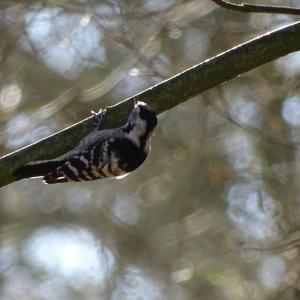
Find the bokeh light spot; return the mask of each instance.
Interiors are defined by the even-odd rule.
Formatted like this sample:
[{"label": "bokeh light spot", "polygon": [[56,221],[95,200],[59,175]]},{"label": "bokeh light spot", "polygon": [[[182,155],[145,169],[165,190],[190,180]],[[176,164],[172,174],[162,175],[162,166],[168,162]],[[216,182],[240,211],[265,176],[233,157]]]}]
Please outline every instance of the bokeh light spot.
[{"label": "bokeh light spot", "polygon": [[62,228],[44,227],[33,232],[32,236],[28,239],[23,252],[26,259],[33,267],[43,270],[54,276],[59,276],[66,280],[72,281],[78,284],[98,284],[104,281],[111,272],[115,263],[114,257],[111,251],[101,244],[101,242],[96,240],[94,236],[88,231],[82,228]]},{"label": "bokeh light spot", "polygon": [[300,124],[300,98],[297,96],[293,96],[288,98],[283,102],[282,111],[282,115],[285,122],[292,126],[299,126]]},{"label": "bokeh light spot", "polygon": [[10,112],[16,109],[20,102],[22,97],[22,92],[20,88],[17,84],[13,84],[2,89],[0,93],[0,111],[2,111],[6,113]]}]

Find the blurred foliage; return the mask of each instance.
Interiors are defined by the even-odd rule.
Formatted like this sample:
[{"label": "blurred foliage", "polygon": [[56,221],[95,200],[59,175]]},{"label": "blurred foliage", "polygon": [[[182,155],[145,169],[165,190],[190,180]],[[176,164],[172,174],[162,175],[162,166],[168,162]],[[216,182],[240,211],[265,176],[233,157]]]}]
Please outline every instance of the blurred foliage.
[{"label": "blurred foliage", "polygon": [[[113,300],[208,299],[299,299],[299,178],[300,75],[300,54],[296,53],[254,70],[222,86],[205,93],[159,116],[159,125],[149,158],[142,167],[124,179],[46,186],[38,180],[24,180],[1,189],[0,297],[4,300],[23,299],[109,299]],[[0,153],[5,154],[37,140],[74,123],[89,115],[89,111],[115,103],[171,76],[203,60],[255,36],[297,20],[291,16],[237,13],[224,10],[210,1],[151,0],[137,1],[114,0],[100,1],[54,1],[4,1],[0,3]],[[299,1],[264,1],[252,3],[300,6]]]}]

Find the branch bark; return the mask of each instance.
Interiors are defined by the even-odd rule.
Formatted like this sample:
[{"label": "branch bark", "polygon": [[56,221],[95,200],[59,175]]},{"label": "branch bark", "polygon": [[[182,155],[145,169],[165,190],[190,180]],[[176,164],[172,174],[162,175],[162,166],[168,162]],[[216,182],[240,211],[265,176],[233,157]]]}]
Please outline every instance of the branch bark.
[{"label": "branch bark", "polygon": [[[150,88],[114,106],[108,108],[107,119],[104,128],[119,126],[125,122],[132,107],[132,101],[135,99],[146,102],[159,113],[166,111],[196,95],[261,65],[293,52],[300,50],[300,22],[292,24],[257,37],[190,68],[177,75]],[[31,161],[53,158],[58,156],[69,150],[77,144],[81,137],[85,135],[93,129],[91,118],[88,118],[72,126],[42,140],[5,156],[0,159],[0,187],[10,183],[14,181],[13,172],[18,168]]]}]

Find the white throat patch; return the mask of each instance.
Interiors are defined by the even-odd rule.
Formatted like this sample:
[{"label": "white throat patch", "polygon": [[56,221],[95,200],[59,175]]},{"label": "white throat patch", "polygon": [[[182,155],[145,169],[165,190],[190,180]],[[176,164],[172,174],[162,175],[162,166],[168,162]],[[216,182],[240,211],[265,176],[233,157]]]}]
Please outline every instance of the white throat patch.
[{"label": "white throat patch", "polygon": [[139,120],[139,121],[133,128],[130,132],[126,134],[129,139],[138,147],[140,147],[140,137],[144,135],[146,132],[147,125],[146,121],[142,120]]}]

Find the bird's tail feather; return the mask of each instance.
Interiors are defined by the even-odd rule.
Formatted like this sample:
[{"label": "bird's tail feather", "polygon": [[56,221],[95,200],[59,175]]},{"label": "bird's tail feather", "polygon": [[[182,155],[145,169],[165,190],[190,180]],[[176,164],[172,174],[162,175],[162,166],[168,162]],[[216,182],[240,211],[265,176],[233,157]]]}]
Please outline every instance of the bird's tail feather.
[{"label": "bird's tail feather", "polygon": [[66,161],[62,160],[60,161],[48,161],[37,163],[29,164],[22,167],[18,169],[14,172],[14,175],[18,181],[19,180],[26,178],[37,177],[42,177],[48,174],[49,173],[54,171]]}]

